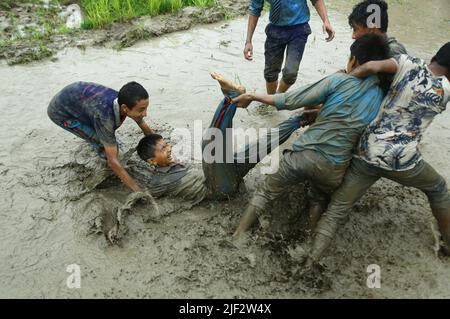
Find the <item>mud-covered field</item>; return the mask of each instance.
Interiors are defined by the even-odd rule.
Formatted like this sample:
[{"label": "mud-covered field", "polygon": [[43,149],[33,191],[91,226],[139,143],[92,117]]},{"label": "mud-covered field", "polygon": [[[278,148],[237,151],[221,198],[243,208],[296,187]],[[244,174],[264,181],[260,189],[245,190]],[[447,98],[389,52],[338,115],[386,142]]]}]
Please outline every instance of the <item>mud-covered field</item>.
[{"label": "mud-covered field", "polygon": [[[433,218],[425,196],[418,191],[384,180],[379,181],[356,205],[346,226],[342,228],[323,262],[323,269],[299,277],[295,260],[298,248],[307,234],[302,232],[303,188],[301,184],[271,208],[272,216],[264,219],[247,237],[237,242],[231,241],[231,235],[255,187],[263,179],[257,167],[246,179],[247,190],[231,201],[223,202],[206,201],[191,209],[187,203],[169,199],[157,200],[158,213],[153,203],[138,203],[124,216],[120,246],[110,246],[99,231],[98,223],[101,212],[125,205],[129,192],[116,179],[110,178],[98,185],[109,174],[88,145],[57,127],[47,118],[46,107],[53,95],[68,83],[80,80],[97,82],[116,88],[131,80],[141,82],[150,92],[149,124],[168,139],[174,128],[188,128],[193,132],[195,119],[203,121],[203,128],[207,127],[221,96],[218,86],[210,77],[208,71],[219,71],[231,79],[238,79],[250,90],[261,90],[264,86],[262,71],[265,15],[254,37],[255,53],[254,62],[243,61],[242,53],[247,19],[242,18],[154,38],[118,52],[107,48],[66,49],[57,54],[58,60],[13,67],[1,64],[0,171],[0,297],[75,298],[131,297],[164,298],[254,298],[351,298],[450,297],[450,260],[436,256],[436,234]],[[313,33],[309,39],[297,85],[309,83],[345,66],[351,39],[346,19],[347,7],[330,9],[330,16],[338,35],[332,43],[325,43],[318,17],[314,13],[311,23]],[[428,130],[422,144],[423,156],[450,182],[449,148],[450,136],[449,124],[450,116],[447,112],[437,118]],[[391,19],[391,30],[414,54],[427,59],[450,37],[430,36],[419,32],[409,35]],[[271,109],[260,110],[254,106],[247,111],[239,109],[234,121],[237,127],[270,127],[289,116],[288,112],[276,112]],[[117,132],[124,153],[135,146],[141,135],[136,126],[127,121]],[[413,5],[407,9],[424,11],[422,23],[439,24],[433,6],[445,6],[447,1],[431,1],[432,7]],[[381,289],[369,289],[366,284],[367,266],[377,264],[381,269]],[[72,264],[81,266],[81,289],[68,289],[66,267]],[[127,163],[131,168],[138,162],[135,153]]]}]

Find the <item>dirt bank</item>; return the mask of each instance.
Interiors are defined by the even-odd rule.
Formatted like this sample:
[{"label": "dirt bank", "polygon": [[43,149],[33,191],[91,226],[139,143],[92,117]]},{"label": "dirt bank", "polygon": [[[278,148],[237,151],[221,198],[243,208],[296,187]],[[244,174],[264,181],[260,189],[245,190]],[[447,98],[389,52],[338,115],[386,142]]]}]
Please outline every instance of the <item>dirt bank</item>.
[{"label": "dirt bank", "polygon": [[[71,47],[76,47],[83,50],[92,46],[120,49],[132,46],[139,41],[182,30],[186,30],[197,24],[207,24],[230,19],[245,14],[248,8],[248,1],[244,0],[233,1],[229,0],[219,1],[214,7],[208,8],[186,7],[177,13],[162,15],[154,17],[142,17],[126,23],[115,23],[101,30],[82,30],[57,32],[58,20],[58,14],[65,8],[51,7],[42,13],[42,5],[22,4],[5,11],[0,10],[0,28],[4,42],[0,47],[0,59],[5,59],[9,65],[22,64],[53,57],[56,52]],[[48,15],[48,20],[43,22],[39,15]],[[44,24],[49,22],[51,30],[46,30]],[[23,36],[27,35],[27,40],[21,40],[18,35]]]}]

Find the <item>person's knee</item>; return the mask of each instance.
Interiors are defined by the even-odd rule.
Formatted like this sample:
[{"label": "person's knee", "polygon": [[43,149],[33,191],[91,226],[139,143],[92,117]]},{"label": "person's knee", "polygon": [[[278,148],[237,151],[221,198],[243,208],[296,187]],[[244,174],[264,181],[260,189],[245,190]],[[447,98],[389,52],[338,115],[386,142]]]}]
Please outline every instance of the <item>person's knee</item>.
[{"label": "person's knee", "polygon": [[436,209],[449,208],[450,206],[450,194],[448,190],[447,185],[444,179],[445,178],[440,177],[439,181],[436,183],[432,190],[424,191],[427,196],[430,203],[430,205],[432,209]]},{"label": "person's knee", "polygon": [[286,84],[291,86],[292,85],[296,82],[298,73],[298,70],[285,70],[283,73],[283,82],[287,83]]},{"label": "person's knee", "polygon": [[267,83],[268,82],[274,82],[278,80],[279,74],[281,72],[281,68],[277,68],[277,66],[271,65],[266,65],[265,69],[264,70],[264,77]]}]

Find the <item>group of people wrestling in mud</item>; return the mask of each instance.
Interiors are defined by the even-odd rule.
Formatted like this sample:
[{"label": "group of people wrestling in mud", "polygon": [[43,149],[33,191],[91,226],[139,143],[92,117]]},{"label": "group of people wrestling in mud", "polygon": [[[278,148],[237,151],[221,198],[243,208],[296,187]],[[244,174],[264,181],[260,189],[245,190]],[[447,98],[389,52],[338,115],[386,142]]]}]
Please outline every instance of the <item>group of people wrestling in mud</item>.
[{"label": "group of people wrestling in mud", "polygon": [[[405,47],[387,35],[388,21],[388,6],[383,0],[365,0],[355,6],[348,18],[355,40],[351,46],[346,68],[309,85],[289,88],[295,83],[300,63],[310,30],[308,4],[306,0],[293,1],[269,0],[271,6],[265,46],[265,77],[267,94],[247,93],[244,87],[233,83],[216,73],[211,73],[212,78],[218,81],[224,96],[216,110],[210,127],[223,132],[232,127],[233,118],[238,108],[246,108],[254,101],[273,106],[278,110],[300,110],[278,126],[277,134],[268,133],[264,141],[266,155],[284,142],[296,131],[302,127],[306,128],[294,142],[292,148],[283,152],[277,171],[266,176],[253,195],[232,237],[239,238],[264,214],[269,213],[268,206],[293,186],[308,182],[308,213],[309,227],[313,232],[312,243],[306,252],[303,262],[317,263],[333,239],[340,225],[344,223],[353,206],[378,179],[387,178],[403,185],[421,190],[427,197],[441,234],[441,252],[450,256],[450,196],[445,179],[422,158],[418,146],[426,129],[434,118],[445,110],[450,98],[450,41],[440,48],[429,63],[408,55]],[[225,137],[221,143],[223,160],[214,162],[203,160],[203,173],[173,159],[170,145],[144,122],[149,102],[149,94],[140,84],[133,82],[124,85],[119,92],[95,83],[77,82],[66,87],[53,98],[48,108],[48,115],[55,124],[89,142],[124,184],[134,192],[142,192],[141,188],[120,163],[115,132],[128,116],[135,121],[145,135],[137,146],[138,156],[149,165],[145,190],[155,197],[165,196],[190,200],[196,204],[205,199],[229,199],[238,193],[244,177],[264,156],[252,154],[250,145],[233,154]],[[251,0],[247,40],[244,51],[245,59],[253,59],[252,37],[265,0]],[[310,1],[322,19],[328,42],[334,38],[334,31],[329,21],[323,0]],[[214,141],[214,136],[204,136],[202,144],[203,151]],[[374,4],[377,9],[379,23],[370,24]],[[283,63],[282,79],[278,81]]]}]

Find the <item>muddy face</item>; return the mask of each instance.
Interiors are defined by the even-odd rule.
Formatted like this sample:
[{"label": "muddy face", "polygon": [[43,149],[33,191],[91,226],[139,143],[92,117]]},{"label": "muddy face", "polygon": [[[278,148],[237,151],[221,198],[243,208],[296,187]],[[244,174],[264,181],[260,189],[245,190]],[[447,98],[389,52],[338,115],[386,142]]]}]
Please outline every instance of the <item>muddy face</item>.
[{"label": "muddy face", "polygon": [[152,158],[148,160],[150,164],[153,164],[161,167],[165,167],[169,166],[174,162],[172,158],[172,150],[171,145],[167,143],[164,139],[160,139],[155,145],[154,154],[153,158]]}]

